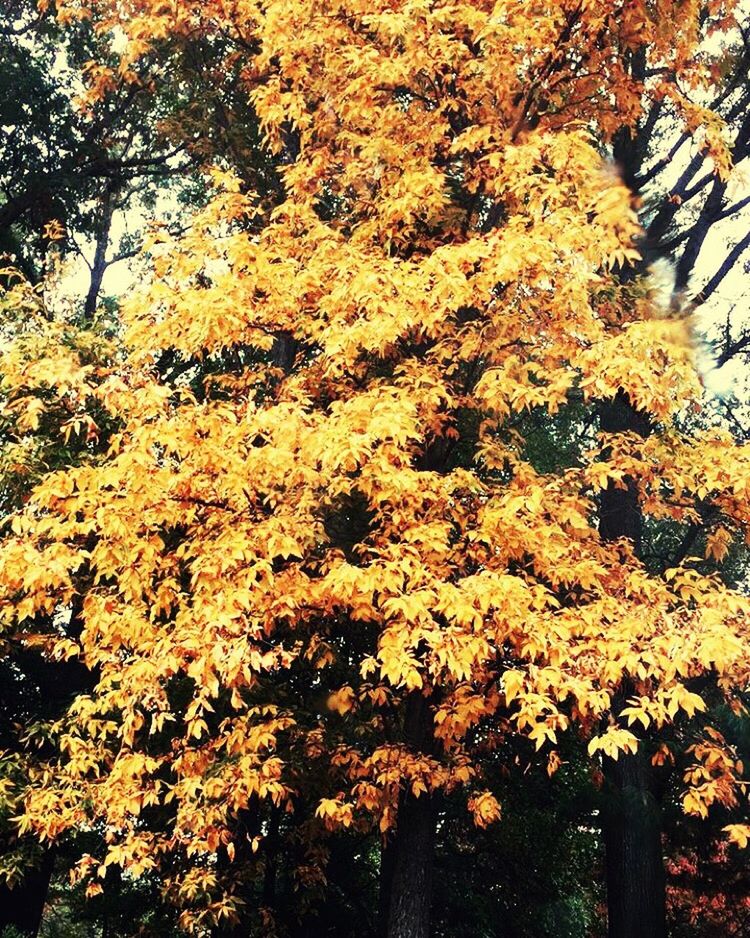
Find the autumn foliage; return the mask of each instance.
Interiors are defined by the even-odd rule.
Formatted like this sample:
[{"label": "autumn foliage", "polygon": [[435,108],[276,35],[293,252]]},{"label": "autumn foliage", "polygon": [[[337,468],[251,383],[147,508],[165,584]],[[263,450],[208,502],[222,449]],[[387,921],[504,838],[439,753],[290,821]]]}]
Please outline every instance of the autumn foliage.
[{"label": "autumn foliage", "polygon": [[[713,78],[711,58],[699,51],[697,2],[463,2],[101,0],[57,3],[61,17],[91,16],[118,37],[121,65],[90,69],[92,101],[115,75],[141,82],[158,48],[199,35],[208,43],[227,33],[284,193],[248,190],[227,168],[213,168],[210,199],[181,235],[156,230],[147,246],[152,274],[123,304],[123,335],[92,348],[34,308],[33,339],[18,333],[0,367],[5,414],[18,440],[2,459],[35,465],[22,505],[7,514],[0,554],[0,617],[8,647],[33,646],[52,659],[79,660],[91,677],[59,719],[28,729],[23,788],[16,793],[18,833],[49,845],[89,829],[103,832],[99,851],[80,856],[75,871],[93,897],[105,888],[109,867],[159,878],[185,929],[202,931],[245,916],[244,884],[268,868],[267,844],[280,817],[294,816],[299,892],[324,888],[327,836],[340,829],[375,830],[389,843],[408,800],[459,796],[481,829],[503,820],[490,775],[504,745],[522,743],[554,773],[566,733],[583,740],[592,764],[633,754],[647,738],[655,766],[681,760],[683,810],[698,817],[739,802],[744,767],[711,716],[720,703],[738,711],[750,676],[750,600],[719,575],[726,554],[746,539],[750,450],[700,422],[702,396],[686,318],[670,315],[638,269],[638,205],[604,154],[615,133],[638,120],[646,99],[659,100],[701,138],[719,174],[728,171],[727,141],[717,117],[690,103]],[[668,568],[646,563],[631,540],[600,535],[600,495],[631,488],[647,523],[700,532]],[[580,412],[582,430],[553,468],[539,466],[525,437],[532,420],[543,423],[553,448],[560,420]],[[649,423],[649,434],[597,431],[586,415],[619,396]],[[41,448],[73,440],[64,465],[44,470]],[[629,66],[646,45],[654,68],[645,87]],[[4,295],[14,316],[31,301],[19,284]],[[731,25],[734,4],[711,6],[715,29]],[[750,827],[736,822],[726,835],[744,845]]]}]

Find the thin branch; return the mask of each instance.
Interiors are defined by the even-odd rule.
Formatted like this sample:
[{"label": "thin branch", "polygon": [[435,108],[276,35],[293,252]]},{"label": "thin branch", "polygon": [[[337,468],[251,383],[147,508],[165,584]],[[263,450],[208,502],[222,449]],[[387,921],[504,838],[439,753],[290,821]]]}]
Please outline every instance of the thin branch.
[{"label": "thin branch", "polygon": [[729,403],[725,403],[724,408],[725,414],[743,441],[747,441],[750,440],[750,430],[746,429],[741,423],[734,412]]},{"label": "thin branch", "polygon": [[715,173],[712,171],[707,173],[696,183],[690,188],[685,190],[681,197],[681,205],[688,201],[705,188],[715,178]]},{"label": "thin branch", "polygon": [[90,271],[92,270],[92,266],[72,233],[68,232],[67,239],[73,246],[75,253],[77,253],[84,262],[89,270]]},{"label": "thin branch", "polygon": [[141,249],[140,247],[132,249],[117,254],[105,262],[105,269],[107,269],[113,265],[122,261],[135,257],[140,253]]},{"label": "thin branch", "polygon": [[643,187],[651,181],[664,169],[671,164],[677,154],[684,144],[690,140],[692,135],[687,131],[682,134],[664,157],[656,162],[647,172],[637,177],[637,182],[639,187]]},{"label": "thin branch", "polygon": [[739,338],[733,341],[727,341],[721,353],[717,356],[716,363],[716,367],[720,368],[735,356],[746,351],[750,345],[750,331],[742,334]]},{"label": "thin branch", "polygon": [[182,503],[195,505],[201,507],[214,508],[225,511],[234,511],[235,509],[225,503],[208,499],[204,499],[199,497],[187,496],[171,496],[172,500]]},{"label": "thin branch", "polygon": [[705,159],[704,153],[700,152],[691,158],[689,164],[680,176],[667,197],[663,201],[661,206],[648,226],[647,235],[651,242],[658,244],[672,222],[679,208],[679,203],[672,201],[672,197],[677,196],[682,199],[686,188],[699,170]]},{"label": "thin branch", "polygon": [[717,221],[725,219],[735,214],[750,203],[750,196],[747,196],[742,199],[727,207],[717,216]]},{"label": "thin branch", "polygon": [[[709,299],[732,269],[737,261],[750,246],[750,230],[731,250],[718,270],[701,291],[696,299],[699,304],[704,303]],[[750,335],[748,335],[746,344],[750,342]]]},{"label": "thin branch", "polygon": [[48,16],[50,11],[46,10],[26,24],[18,27],[11,26],[11,27],[4,26],[0,28],[0,35],[5,36],[22,36],[41,25]]}]

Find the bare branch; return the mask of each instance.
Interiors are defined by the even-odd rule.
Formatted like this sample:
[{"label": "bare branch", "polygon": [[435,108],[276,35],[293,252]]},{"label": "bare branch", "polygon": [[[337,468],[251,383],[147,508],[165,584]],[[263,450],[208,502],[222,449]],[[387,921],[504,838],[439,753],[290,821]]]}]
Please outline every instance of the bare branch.
[{"label": "bare branch", "polygon": [[[700,292],[695,300],[699,303],[705,303],[714,293],[742,255],[750,246],[750,230],[732,249],[727,255],[724,261],[714,275]],[[735,354],[750,343],[750,334],[744,339],[744,345],[731,353]],[[721,362],[729,360],[730,355]]]},{"label": "bare branch", "polygon": [[[669,151],[663,158],[659,160],[647,171],[643,174],[637,177],[637,182],[640,189],[651,181],[665,168],[670,165],[683,145],[691,139],[691,134],[685,131],[672,146]],[[646,129],[644,126],[644,133]]]},{"label": "bare branch", "polygon": [[737,213],[750,203],[750,196],[747,196],[742,199],[723,209],[721,213],[717,216],[717,220],[723,220]]}]

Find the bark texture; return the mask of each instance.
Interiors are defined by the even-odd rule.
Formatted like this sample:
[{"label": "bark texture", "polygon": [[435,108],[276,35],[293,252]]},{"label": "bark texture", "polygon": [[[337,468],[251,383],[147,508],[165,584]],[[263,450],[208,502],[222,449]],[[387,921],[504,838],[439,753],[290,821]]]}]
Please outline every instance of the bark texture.
[{"label": "bark texture", "polygon": [[[662,849],[660,807],[654,790],[653,771],[643,740],[636,754],[621,753],[617,761],[606,759],[604,763],[606,806],[602,816],[605,850],[608,917],[608,938],[666,938],[665,877]],[[605,540],[614,540],[623,537],[631,539],[637,554],[641,549],[643,522],[636,480],[626,479],[626,489],[610,486],[602,493],[600,508],[600,532]],[[600,405],[600,425],[602,430],[613,433],[631,431],[646,437],[651,431],[650,420],[633,407],[624,393],[620,392],[615,398]],[[622,690],[623,702],[631,693],[625,686]]]},{"label": "bark texture", "polygon": [[632,755],[621,755],[617,761],[607,760],[605,775],[607,782],[607,806],[604,817],[608,914],[608,938],[666,938],[665,899],[665,878],[661,839],[660,807],[653,790],[653,775],[649,757],[642,744],[638,752]]},{"label": "bark texture", "polygon": [[408,794],[403,797],[399,807],[398,826],[394,842],[393,866],[389,894],[388,938],[429,938],[433,875],[435,820],[434,803],[425,793],[418,798]]},{"label": "bark texture", "polygon": [[54,865],[54,856],[51,850],[43,855],[40,865],[35,869],[28,871],[22,882],[11,888],[0,886],[0,935],[6,927],[13,927],[20,934],[34,938],[38,935]]},{"label": "bark texture", "polygon": [[[388,915],[386,932],[387,938],[429,938],[433,879],[436,810],[435,799],[426,793],[416,797],[408,790],[403,792],[399,806],[395,836],[385,850],[383,860],[384,883],[380,886],[386,890]],[[430,752],[434,745],[432,718],[428,700],[419,692],[413,692],[406,701],[404,725],[405,738],[408,745],[420,752]]]}]

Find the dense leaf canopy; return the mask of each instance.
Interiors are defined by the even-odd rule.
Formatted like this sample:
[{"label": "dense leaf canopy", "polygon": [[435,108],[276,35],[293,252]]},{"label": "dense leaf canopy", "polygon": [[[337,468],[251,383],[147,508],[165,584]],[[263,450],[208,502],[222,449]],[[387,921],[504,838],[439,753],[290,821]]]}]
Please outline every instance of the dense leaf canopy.
[{"label": "dense leaf canopy", "polygon": [[[481,829],[502,814],[490,777],[499,751],[527,740],[555,772],[560,741],[570,729],[595,761],[634,753],[648,731],[660,761],[679,747],[680,727],[698,715],[682,797],[685,811],[704,817],[713,804],[735,805],[743,767],[711,714],[718,701],[738,710],[750,673],[749,600],[720,577],[721,562],[746,536],[750,451],[724,432],[701,428],[702,394],[689,319],[666,307],[639,265],[637,204],[607,155],[611,142],[657,101],[698,138],[719,179],[731,170],[731,140],[720,117],[694,103],[715,80],[717,66],[700,38],[733,27],[733,4],[682,2],[445,2],[101,0],[90,5],[102,31],[112,29],[122,60],[89,71],[93,103],[117,75],[135,80],[165,45],[201,41],[226,51],[256,114],[270,170],[254,187],[224,165],[212,170],[212,196],[184,233],[156,232],[147,246],[153,275],[123,304],[123,354],[88,355],[66,329],[42,320],[43,346],[17,337],[0,371],[19,438],[49,426],[82,441],[75,458],[43,476],[8,522],[0,551],[0,616],[9,642],[40,645],[52,659],[79,658],[93,677],[62,716],[41,728],[46,748],[28,766],[18,827],[47,843],[82,830],[102,830],[103,843],[77,864],[95,896],[113,865],[135,876],[160,875],[187,928],[205,929],[242,913],[241,879],[253,873],[278,811],[295,816],[303,848],[294,873],[302,887],[320,884],[326,831],[394,829],[403,795],[460,797]],[[635,541],[602,533],[602,497],[612,492],[635,492],[645,523],[693,534],[683,554],[662,565],[645,562]],[[645,427],[595,430],[587,419],[607,400],[628,404]],[[572,419],[576,428],[560,459],[537,460],[529,439],[543,427],[549,451],[561,445]],[[79,3],[57,3],[63,19],[90,15]],[[18,285],[4,299],[16,312],[29,294]],[[634,74],[633,61],[646,55],[646,80]],[[750,829],[738,823],[728,833],[742,843]]]}]

